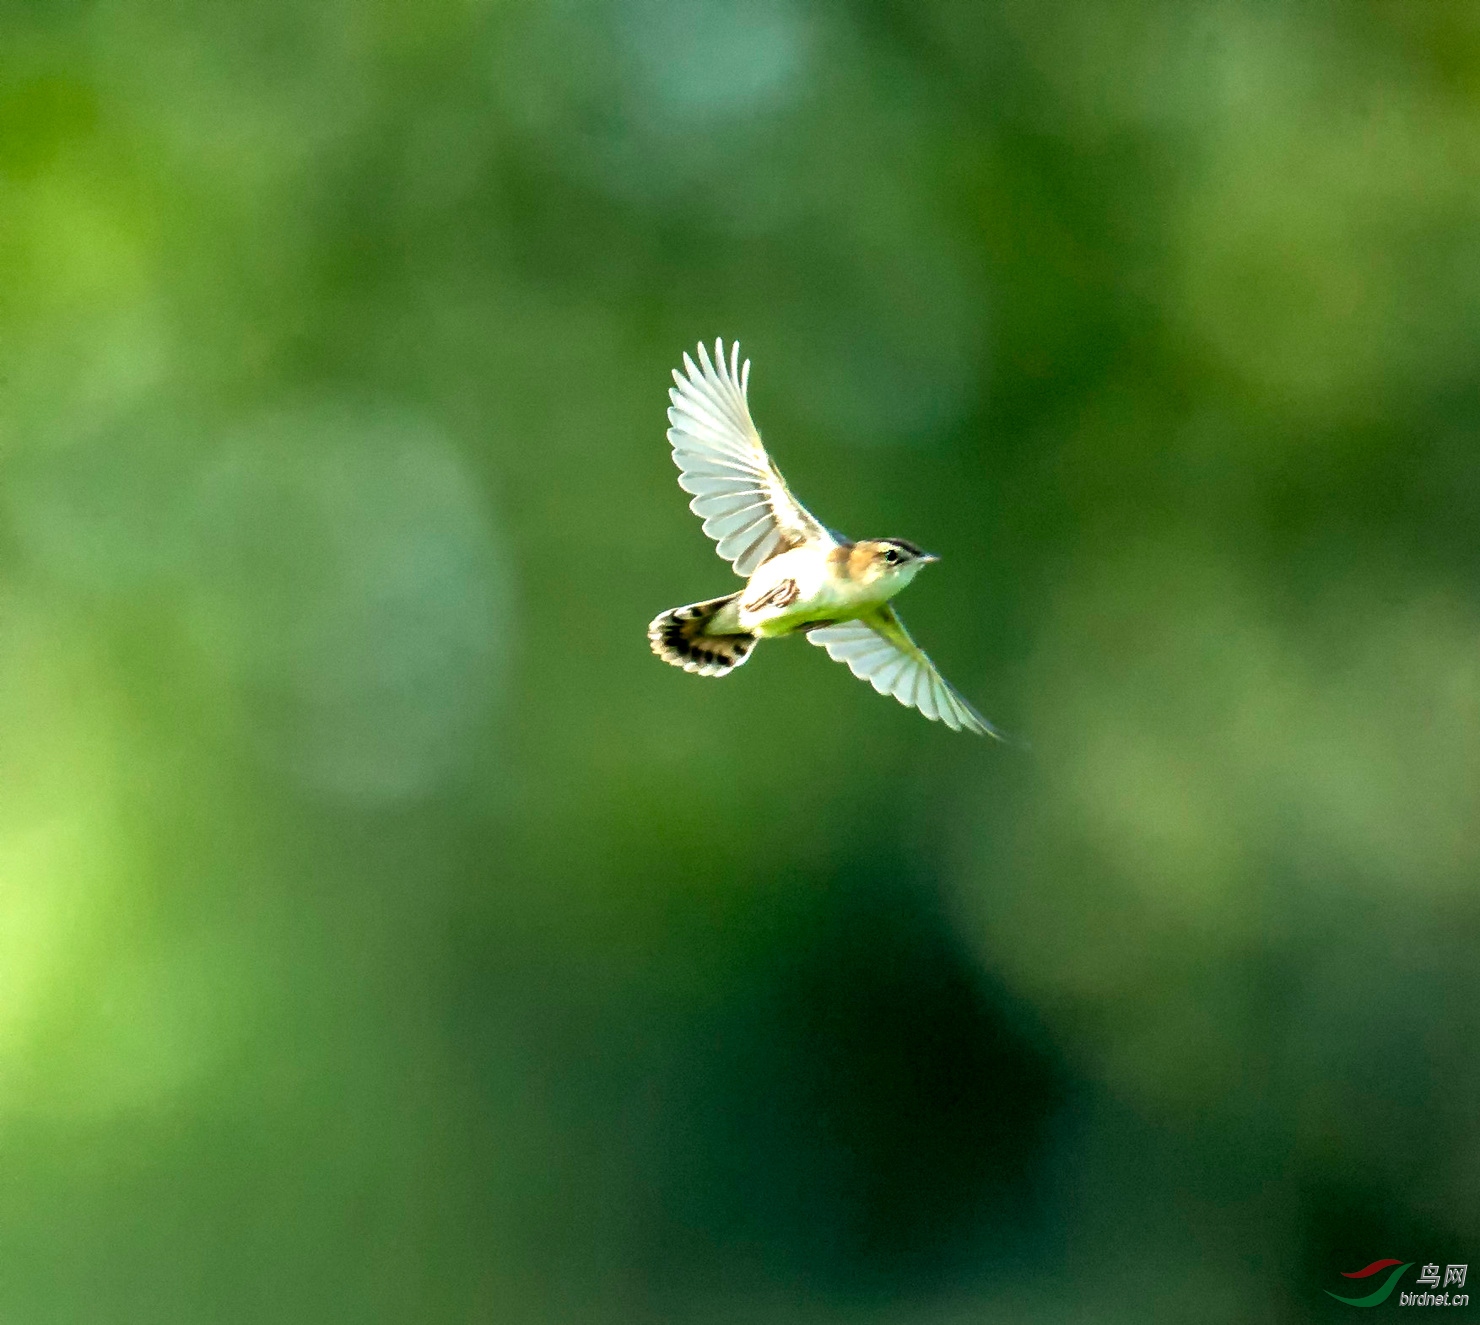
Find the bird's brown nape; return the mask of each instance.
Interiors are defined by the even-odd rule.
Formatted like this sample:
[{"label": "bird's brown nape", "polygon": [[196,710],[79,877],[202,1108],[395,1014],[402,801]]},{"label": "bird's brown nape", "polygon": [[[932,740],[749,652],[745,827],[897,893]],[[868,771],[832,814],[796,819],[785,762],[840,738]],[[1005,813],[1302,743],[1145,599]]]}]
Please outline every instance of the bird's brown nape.
[{"label": "bird's brown nape", "polygon": [[875,552],[867,542],[844,544],[832,550],[828,555],[828,560],[841,580],[859,580],[873,563]]}]

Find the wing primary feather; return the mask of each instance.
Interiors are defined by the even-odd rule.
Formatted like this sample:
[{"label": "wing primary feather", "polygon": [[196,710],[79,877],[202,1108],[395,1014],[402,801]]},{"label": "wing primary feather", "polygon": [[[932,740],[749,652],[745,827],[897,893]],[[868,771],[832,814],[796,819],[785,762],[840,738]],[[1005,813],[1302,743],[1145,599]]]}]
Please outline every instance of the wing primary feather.
[{"label": "wing primary feather", "polygon": [[744,550],[734,563],[736,569],[743,575],[748,576],[754,572],[755,568],[768,558],[780,541],[780,537],[775,528],[766,528],[760,535],[755,542]]},{"label": "wing primary feather", "polygon": [[678,459],[691,458],[697,462],[712,457],[747,469],[754,473],[756,469],[755,458],[738,444],[728,440],[708,437],[687,428],[674,428],[669,440],[674,450],[685,454]]},{"label": "wing primary feather", "polygon": [[675,407],[693,416],[698,420],[716,426],[745,439],[748,445],[749,439],[745,437],[746,429],[732,418],[733,407],[717,395],[713,387],[709,383],[690,382],[688,391],[684,392],[675,403]]},{"label": "wing primary feather", "polygon": [[721,478],[687,473],[680,476],[679,485],[686,491],[694,495],[739,494],[743,492],[753,493],[758,497],[764,495],[755,485],[753,480],[747,477]]},{"label": "wing primary feather", "polygon": [[694,369],[694,375],[688,378],[678,377],[678,385],[669,391],[677,391],[680,403],[691,405],[698,403],[706,404],[727,415],[730,411],[729,405],[717,389],[718,385],[715,379],[700,374],[698,369]]},{"label": "wing primary feather", "polygon": [[777,550],[813,540],[834,546],[839,540],[798,503],[765,451],[746,404],[750,360],[742,360],[738,340],[727,345],[721,337],[710,346],[702,341],[682,355],[682,371],[673,370],[667,432],[682,489],[706,501],[689,503],[704,520],[706,533],[716,541],[716,551],[746,577]]},{"label": "wing primary feather", "polygon": [[894,685],[901,672],[909,667],[909,659],[901,658],[894,662],[888,662],[876,671],[871,679],[881,694],[892,694]]},{"label": "wing primary feather", "polygon": [[933,698],[941,720],[954,730],[960,730],[960,719],[944,681],[936,675],[932,680],[932,688]]},{"label": "wing primary feather", "polygon": [[735,560],[769,532],[765,522],[750,514],[721,534],[710,533],[711,537],[715,538],[722,555]]},{"label": "wing primary feather", "polygon": [[759,520],[764,519],[766,508],[763,502],[746,505],[721,515],[711,516],[704,521],[704,531],[711,537],[721,540],[730,535],[749,528]]},{"label": "wing primary feather", "polygon": [[721,480],[731,484],[742,485],[742,488],[754,488],[754,483],[747,475],[730,468],[723,468],[716,464],[710,464],[705,466],[692,468],[687,471],[687,476],[696,479]]},{"label": "wing primary feather", "polygon": [[937,720],[940,716],[933,689],[931,672],[923,667],[915,687],[916,705],[927,718]]},{"label": "wing primary feather", "polygon": [[756,464],[754,453],[731,436],[713,429],[711,425],[698,423],[681,415],[669,432],[669,443],[675,450],[689,452],[696,460],[709,456],[718,456],[753,470]]},{"label": "wing primary feather", "polygon": [[891,688],[891,692],[896,699],[907,706],[913,706],[913,695],[917,684],[918,672],[916,665],[911,660],[911,664],[898,674]]},{"label": "wing primary feather", "polygon": [[868,617],[811,630],[807,638],[814,644],[824,647],[831,658],[844,662],[855,675],[866,680],[880,693],[891,695],[903,705],[917,709],[925,718],[940,721],[953,730],[965,730],[1002,740],[1008,740],[949,685],[911,638],[890,604]]},{"label": "wing primary feather", "polygon": [[670,388],[670,400],[673,407],[681,411],[705,416],[713,422],[722,423],[734,430],[735,425],[731,419],[732,409],[727,402],[716,395],[710,385],[700,379],[682,381],[679,387]]},{"label": "wing primary feather", "polygon": [[683,406],[675,407],[671,412],[670,423],[672,427],[709,445],[721,447],[752,462],[756,459],[754,446],[734,424],[693,406],[691,402],[685,402]]},{"label": "wing primary feather", "polygon": [[689,504],[689,509],[704,519],[735,513],[752,505],[751,494],[711,494],[695,497]]}]

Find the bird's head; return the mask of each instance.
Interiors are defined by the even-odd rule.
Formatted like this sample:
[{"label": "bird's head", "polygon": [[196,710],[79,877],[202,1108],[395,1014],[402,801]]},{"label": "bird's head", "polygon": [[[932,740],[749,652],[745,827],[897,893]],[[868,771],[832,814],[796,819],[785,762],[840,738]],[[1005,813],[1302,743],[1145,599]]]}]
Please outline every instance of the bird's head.
[{"label": "bird's head", "polygon": [[851,577],[859,582],[893,586],[900,589],[908,584],[924,565],[939,560],[938,556],[926,552],[904,539],[887,538],[864,540],[854,545],[849,557]]}]

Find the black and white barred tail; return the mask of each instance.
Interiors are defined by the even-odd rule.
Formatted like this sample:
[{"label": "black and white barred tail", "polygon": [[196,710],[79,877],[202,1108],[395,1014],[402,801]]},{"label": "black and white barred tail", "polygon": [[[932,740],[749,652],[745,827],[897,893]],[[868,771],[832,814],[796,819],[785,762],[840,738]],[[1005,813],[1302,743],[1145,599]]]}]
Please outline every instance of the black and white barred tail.
[{"label": "black and white barred tail", "polygon": [[649,626],[648,635],[653,653],[669,664],[702,676],[722,677],[745,662],[756,644],[756,637],[748,632],[731,634],[706,634],[706,628],[716,615],[740,595],[732,595],[674,608],[659,615]]}]

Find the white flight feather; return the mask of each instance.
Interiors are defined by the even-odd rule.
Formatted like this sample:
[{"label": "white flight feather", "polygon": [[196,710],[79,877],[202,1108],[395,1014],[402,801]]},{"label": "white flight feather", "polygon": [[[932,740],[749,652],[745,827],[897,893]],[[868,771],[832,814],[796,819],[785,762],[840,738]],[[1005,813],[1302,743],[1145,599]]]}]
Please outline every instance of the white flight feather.
[{"label": "white flight feather", "polygon": [[967,730],[1000,738],[1000,734],[944,680],[929,659],[910,638],[892,609],[886,607],[874,623],[862,618],[808,631],[809,642],[825,648],[831,658],[846,663],[855,675],[870,682],[879,693],[892,696],[905,706],[916,708],[928,719],[939,720],[953,730]]},{"label": "white flight feather", "polygon": [[794,498],[766,452],[747,408],[749,360],[740,363],[738,342],[732,343],[727,359],[722,341],[716,341],[712,360],[706,345],[698,345],[698,365],[686,352],[683,358],[685,373],[674,372],[668,436],[680,472],[679,485],[694,496],[689,508],[704,519],[704,532],[716,541],[718,554],[732,562],[736,573],[747,577],[778,549],[816,542],[831,548],[837,542]]}]

